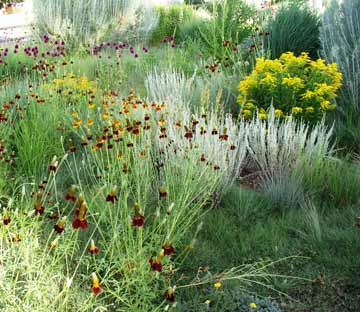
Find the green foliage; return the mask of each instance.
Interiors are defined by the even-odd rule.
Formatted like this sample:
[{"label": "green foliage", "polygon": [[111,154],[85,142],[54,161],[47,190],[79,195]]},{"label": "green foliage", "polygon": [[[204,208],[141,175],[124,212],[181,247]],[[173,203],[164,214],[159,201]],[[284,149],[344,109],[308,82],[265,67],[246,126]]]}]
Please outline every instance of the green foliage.
[{"label": "green foliage", "polygon": [[295,55],[299,55],[303,52],[307,52],[312,59],[316,59],[318,56],[318,51],[320,48],[320,31],[319,29],[321,24],[319,16],[307,6],[297,2],[290,3],[281,5],[275,16],[271,17],[267,26],[267,30],[270,34],[265,41],[265,47],[271,51],[271,57],[274,59],[280,57],[281,54],[289,51],[294,52]]},{"label": "green foliage", "polygon": [[231,312],[242,312],[244,311],[249,312],[253,311],[264,312],[281,312],[282,310],[278,304],[268,298],[261,298],[245,294],[240,291],[234,290],[231,294],[232,300],[229,298],[233,302],[233,306],[226,311]]},{"label": "green foliage", "polygon": [[[25,117],[25,118],[15,125],[15,131],[13,139],[18,158],[16,162],[17,166],[18,174],[22,175],[28,178],[40,179],[47,169],[46,163],[54,155],[61,155],[61,147],[58,133],[54,129],[58,128],[58,123],[61,119],[61,115],[57,114],[56,109],[49,107],[35,107],[33,103],[29,108]],[[49,146],[49,142],[53,143]]]},{"label": "green foliage", "polygon": [[310,166],[306,163],[301,166],[300,169],[304,178],[304,185],[310,193],[317,197],[320,201],[325,201],[339,207],[343,207],[345,205],[355,205],[359,204],[360,196],[360,182],[359,180],[360,168],[358,164],[350,159],[347,160],[332,159],[324,161],[320,161]]},{"label": "green foliage", "polygon": [[202,0],[185,0],[184,2],[188,5],[200,5],[204,3],[206,1]]},{"label": "green foliage", "polygon": [[243,108],[242,113],[245,118],[251,118],[256,109],[260,109],[259,117],[265,119],[267,115],[270,105],[274,106],[276,116],[281,117],[293,114],[297,117],[309,122],[315,123],[322,119],[323,113],[335,109],[336,105],[329,102],[334,100],[341,85],[341,73],[338,71],[336,63],[326,65],[324,60],[311,61],[307,53],[303,53],[297,57],[291,52],[281,54],[280,59],[270,60],[266,60],[262,58],[257,59],[256,66],[252,73],[239,83],[239,88],[240,94],[238,98],[238,102]]},{"label": "green foliage", "polygon": [[261,184],[260,188],[263,196],[266,201],[271,208],[275,211],[279,211],[283,212],[292,209],[298,208],[303,204],[305,195],[302,179],[302,175],[286,172],[277,172],[276,175],[268,176],[264,177]]},{"label": "green foliage", "polygon": [[335,121],[336,131],[339,138],[339,144],[343,147],[359,152],[360,141],[359,124],[359,120],[358,116],[360,109],[360,66],[359,62],[360,54],[360,26],[359,22],[360,16],[360,3],[355,0],[345,0],[340,4],[336,1],[331,1],[323,15],[323,27],[321,28],[322,54],[325,59],[329,62],[336,62],[343,75],[343,86],[340,90],[340,94],[336,101],[338,114],[336,116]]},{"label": "green foliage", "polygon": [[254,9],[242,0],[228,0],[226,1],[214,1],[210,9],[210,19],[195,19],[182,26],[183,37],[185,40],[185,34],[189,39],[196,40],[200,40],[202,52],[206,55],[223,61],[233,49],[247,38],[255,27],[255,21],[253,17],[255,13]]},{"label": "green foliage", "polygon": [[172,36],[176,36],[178,30],[181,25],[189,20],[193,17],[194,13],[192,7],[188,5],[177,5],[165,6],[160,6],[156,8],[158,16],[158,24],[151,36],[150,41],[153,44],[160,44],[165,37],[167,39]]}]

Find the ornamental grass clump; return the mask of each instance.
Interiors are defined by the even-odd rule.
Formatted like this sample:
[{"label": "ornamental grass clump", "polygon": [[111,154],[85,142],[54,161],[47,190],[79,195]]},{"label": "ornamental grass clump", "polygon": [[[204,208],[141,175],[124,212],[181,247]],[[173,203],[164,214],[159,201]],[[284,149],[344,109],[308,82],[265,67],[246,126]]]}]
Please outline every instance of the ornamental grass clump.
[{"label": "ornamental grass clump", "polygon": [[336,107],[334,100],[341,85],[342,74],[338,71],[337,63],[326,64],[322,58],[312,62],[307,53],[303,53],[297,57],[290,51],[281,55],[279,59],[269,60],[258,57],[254,71],[239,83],[239,91],[238,102],[241,106],[242,110],[242,116],[246,119],[250,119],[256,110],[260,110],[259,118],[266,119],[271,104],[274,106],[276,117],[282,117],[287,118],[291,115],[306,122],[315,123],[321,119],[324,113],[334,110]]},{"label": "ornamental grass clump", "polygon": [[327,157],[331,157],[334,152],[334,148],[331,142],[331,137],[333,132],[333,128],[328,129],[325,125],[324,121],[317,123],[315,127],[311,128],[303,122],[298,122],[291,116],[285,120],[276,117],[276,112],[272,107],[270,109],[267,120],[262,120],[260,111],[257,116],[250,121],[246,123],[247,139],[247,148],[249,156],[261,171],[269,176],[272,176],[280,171],[291,172],[302,161],[308,161],[308,165],[313,164]]}]

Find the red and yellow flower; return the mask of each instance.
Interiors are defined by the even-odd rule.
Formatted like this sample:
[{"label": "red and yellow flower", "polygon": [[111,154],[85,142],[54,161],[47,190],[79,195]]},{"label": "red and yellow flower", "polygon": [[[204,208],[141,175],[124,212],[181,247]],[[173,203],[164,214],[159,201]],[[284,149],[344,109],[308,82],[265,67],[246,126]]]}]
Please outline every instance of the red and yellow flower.
[{"label": "red and yellow flower", "polygon": [[91,240],[91,243],[88,249],[88,252],[93,255],[96,254],[98,254],[100,252],[100,248],[95,245],[94,240]]},{"label": "red and yellow flower", "polygon": [[135,227],[142,227],[144,225],[145,219],[144,214],[143,216],[140,212],[140,208],[138,204],[136,202],[134,205],[135,213],[133,217],[132,218],[132,225]]},{"label": "red and yellow flower", "polygon": [[46,207],[42,206],[42,197],[43,193],[39,191],[40,192],[37,192],[36,196],[36,200],[34,208],[34,211],[36,215],[39,214],[44,214],[45,208]]},{"label": "red and yellow flower", "polygon": [[162,272],[163,266],[161,262],[164,256],[164,250],[162,249],[156,257],[155,260],[152,256],[149,260],[149,262],[151,267],[151,271],[153,271]]},{"label": "red and yellow flower", "polygon": [[162,247],[164,251],[164,255],[167,256],[168,256],[175,252],[175,250],[173,246],[170,242],[169,240],[166,240],[163,246]]},{"label": "red and yellow flower", "polygon": [[63,217],[63,218],[54,225],[54,230],[59,234],[61,234],[65,229],[66,220],[66,216]]},{"label": "red and yellow flower", "polygon": [[78,209],[77,207],[74,211],[74,219],[72,223],[72,227],[75,229],[76,229],[80,228],[84,230],[87,228],[88,224],[86,219],[87,205],[85,201],[82,201]]},{"label": "red and yellow flower", "polygon": [[99,294],[102,290],[102,287],[96,273],[94,271],[92,274],[92,291],[95,296]]},{"label": "red and yellow flower", "polygon": [[110,202],[115,203],[118,199],[116,192],[116,188],[115,186],[107,196],[106,199],[107,202]]}]

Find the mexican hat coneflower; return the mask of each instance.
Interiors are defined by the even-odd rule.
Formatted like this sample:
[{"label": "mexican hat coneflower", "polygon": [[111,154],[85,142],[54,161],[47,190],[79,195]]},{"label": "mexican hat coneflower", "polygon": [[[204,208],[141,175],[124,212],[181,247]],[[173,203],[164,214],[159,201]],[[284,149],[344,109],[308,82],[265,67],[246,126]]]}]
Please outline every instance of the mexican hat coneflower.
[{"label": "mexican hat coneflower", "polygon": [[43,193],[39,191],[38,193],[37,191],[36,198],[36,203],[35,201],[34,211],[36,215],[39,214],[43,214],[45,210],[44,206],[42,206],[42,199]]},{"label": "mexican hat coneflower", "polygon": [[168,302],[174,303],[175,301],[175,287],[171,287],[166,290],[165,295],[166,300],[170,301]]},{"label": "mexican hat coneflower", "polygon": [[99,294],[102,290],[102,287],[98,278],[95,272],[93,272],[92,275],[92,291],[95,296]]},{"label": "mexican hat coneflower", "polygon": [[95,245],[94,240],[91,240],[91,243],[88,249],[88,252],[93,255],[96,254],[98,254],[100,252],[100,248]]},{"label": "mexican hat coneflower", "polygon": [[74,212],[74,219],[72,223],[72,227],[75,229],[82,228],[84,231],[88,226],[86,218],[87,206],[86,202],[85,201],[81,203],[80,207],[75,209]]},{"label": "mexican hat coneflower", "polygon": [[116,192],[117,188],[116,189],[116,185],[107,196],[106,198],[106,202],[110,202],[115,203],[118,199]]},{"label": "mexican hat coneflower", "polygon": [[145,218],[140,212],[140,208],[138,204],[136,202],[134,205],[135,213],[131,220],[134,227],[140,227],[144,226]]},{"label": "mexican hat coneflower", "polygon": [[162,249],[158,255],[157,255],[155,259],[152,256],[149,260],[150,266],[151,266],[150,270],[153,271],[162,272],[163,266],[161,262],[164,256],[164,250]]},{"label": "mexican hat coneflower", "polygon": [[68,217],[64,216],[63,218],[54,225],[54,230],[59,234],[60,234],[65,230],[66,218]]},{"label": "mexican hat coneflower", "polygon": [[76,202],[76,198],[75,194],[76,190],[76,186],[75,185],[71,185],[68,191],[65,196],[65,200],[67,201],[71,201]]},{"label": "mexican hat coneflower", "polygon": [[173,246],[170,242],[169,240],[166,240],[163,246],[162,247],[164,251],[164,255],[167,256],[168,256],[175,252],[175,250]]}]

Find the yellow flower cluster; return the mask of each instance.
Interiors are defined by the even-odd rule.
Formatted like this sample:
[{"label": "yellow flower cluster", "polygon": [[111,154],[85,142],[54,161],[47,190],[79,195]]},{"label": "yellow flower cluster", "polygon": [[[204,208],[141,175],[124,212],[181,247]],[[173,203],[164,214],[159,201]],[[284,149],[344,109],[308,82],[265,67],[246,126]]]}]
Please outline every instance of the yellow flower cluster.
[{"label": "yellow flower cluster", "polygon": [[258,109],[260,119],[266,118],[271,102],[275,108],[275,116],[285,118],[292,114],[295,116],[311,122],[315,122],[321,118],[323,113],[335,109],[334,100],[341,85],[342,76],[339,71],[336,63],[328,64],[322,59],[314,61],[310,59],[307,53],[303,53],[299,56],[295,56],[292,52],[288,52],[281,55],[279,59],[269,60],[262,58],[258,58],[254,69],[252,73],[239,83],[239,91],[238,102],[241,106],[242,110],[242,116],[245,118],[251,118]]},{"label": "yellow flower cluster", "polygon": [[52,83],[43,85],[43,90],[52,91],[56,91],[61,90],[63,94],[73,94],[74,92],[79,93],[87,92],[96,93],[96,87],[94,82],[89,80],[86,76],[79,77],[69,74],[68,74],[62,79],[53,79]]}]

